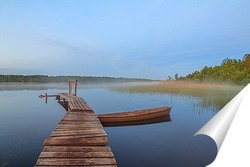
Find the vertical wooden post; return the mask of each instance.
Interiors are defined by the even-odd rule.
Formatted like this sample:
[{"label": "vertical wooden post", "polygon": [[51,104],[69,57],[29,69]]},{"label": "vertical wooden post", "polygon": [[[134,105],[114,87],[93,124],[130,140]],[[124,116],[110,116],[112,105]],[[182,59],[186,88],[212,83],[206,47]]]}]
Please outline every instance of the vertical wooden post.
[{"label": "vertical wooden post", "polygon": [[72,84],[70,79],[69,81],[69,94],[73,93],[72,92]]},{"label": "vertical wooden post", "polygon": [[48,97],[47,93],[45,93],[45,103],[47,103]]},{"label": "vertical wooden post", "polygon": [[74,93],[75,97],[77,93],[77,80],[75,80],[75,95]]},{"label": "vertical wooden post", "polygon": [[60,103],[60,95],[57,96],[58,100],[58,103]]},{"label": "vertical wooden post", "polygon": [[68,80],[68,88],[70,94],[70,80]]}]

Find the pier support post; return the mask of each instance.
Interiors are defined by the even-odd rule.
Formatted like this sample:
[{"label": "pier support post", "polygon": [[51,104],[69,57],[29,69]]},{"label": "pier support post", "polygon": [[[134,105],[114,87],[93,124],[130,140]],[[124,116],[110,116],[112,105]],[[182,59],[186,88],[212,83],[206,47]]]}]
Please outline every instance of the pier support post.
[{"label": "pier support post", "polygon": [[[78,80],[70,80],[68,81],[69,89],[69,94],[70,94],[74,93],[73,94],[75,97],[77,93],[77,84]],[[74,92],[72,92],[72,90],[74,86]],[[72,85],[72,82],[74,82],[74,85]]]},{"label": "pier support post", "polygon": [[69,88],[69,94],[73,93],[72,92],[72,83],[71,82],[73,81],[69,80],[68,82]]},{"label": "pier support post", "polygon": [[76,96],[77,92],[77,80],[75,80],[75,91],[74,96]]},{"label": "pier support post", "polygon": [[49,94],[45,93],[45,103],[47,103],[48,99],[48,95]]}]

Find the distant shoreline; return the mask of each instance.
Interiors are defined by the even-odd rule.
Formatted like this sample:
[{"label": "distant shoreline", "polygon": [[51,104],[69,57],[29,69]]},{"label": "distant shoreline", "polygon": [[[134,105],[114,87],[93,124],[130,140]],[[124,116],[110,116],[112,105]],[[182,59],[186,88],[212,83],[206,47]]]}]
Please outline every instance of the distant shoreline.
[{"label": "distant shoreline", "polygon": [[68,80],[77,80],[80,82],[90,82],[88,83],[95,82],[136,82],[141,81],[139,82],[155,81],[155,80],[140,78],[128,78],[118,77],[120,78],[112,77],[104,77],[86,76],[57,76],[39,75],[0,75],[0,83],[42,83],[61,82],[68,82]]}]

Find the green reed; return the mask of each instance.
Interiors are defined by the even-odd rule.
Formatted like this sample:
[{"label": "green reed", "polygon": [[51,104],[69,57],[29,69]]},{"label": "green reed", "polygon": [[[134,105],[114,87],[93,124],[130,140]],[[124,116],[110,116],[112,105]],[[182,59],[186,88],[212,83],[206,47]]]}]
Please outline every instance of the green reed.
[{"label": "green reed", "polygon": [[207,84],[205,86],[197,84],[190,85],[190,82],[184,82],[175,84],[173,80],[172,82],[174,83],[168,84],[164,84],[158,83],[151,85],[147,85],[125,86],[111,88],[115,91],[123,92],[136,93],[149,93],[170,94],[183,95],[197,97],[201,99],[202,106],[211,106],[211,105],[219,108],[220,109],[224,106],[242,89],[243,89],[243,86],[230,85],[226,84],[218,84],[214,86],[209,86],[211,85]]}]

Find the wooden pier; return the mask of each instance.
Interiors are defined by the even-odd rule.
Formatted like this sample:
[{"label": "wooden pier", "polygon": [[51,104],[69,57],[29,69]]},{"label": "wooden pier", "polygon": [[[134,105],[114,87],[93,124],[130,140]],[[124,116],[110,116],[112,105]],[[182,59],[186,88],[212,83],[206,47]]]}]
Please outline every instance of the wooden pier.
[{"label": "wooden pier", "polygon": [[[43,149],[35,165],[36,167],[45,166],[78,166],[101,167],[118,167],[114,156],[108,144],[108,140],[107,135],[102,126],[113,126],[136,125],[171,121],[169,114],[171,107],[167,106],[163,107],[128,112],[105,114],[97,115],[84,99],[76,96],[77,90],[77,80],[75,81],[69,81],[69,93],[60,93],[56,95],[48,95],[46,92],[45,95],[40,95],[39,97],[47,99],[45,101],[47,104],[48,97],[55,97],[62,106],[68,111],[48,138],[44,140]],[[73,86],[75,90],[72,92]],[[76,82],[73,85],[72,82]]]},{"label": "wooden pier", "polygon": [[116,161],[112,152],[108,144],[108,140],[107,135],[104,130],[100,122],[95,113],[91,108],[85,101],[85,100],[69,93],[61,93],[57,95],[58,102],[68,111],[62,119],[49,137],[44,141],[43,148],[35,165],[36,167],[45,166],[78,166],[111,167],[116,167],[117,165]]}]

